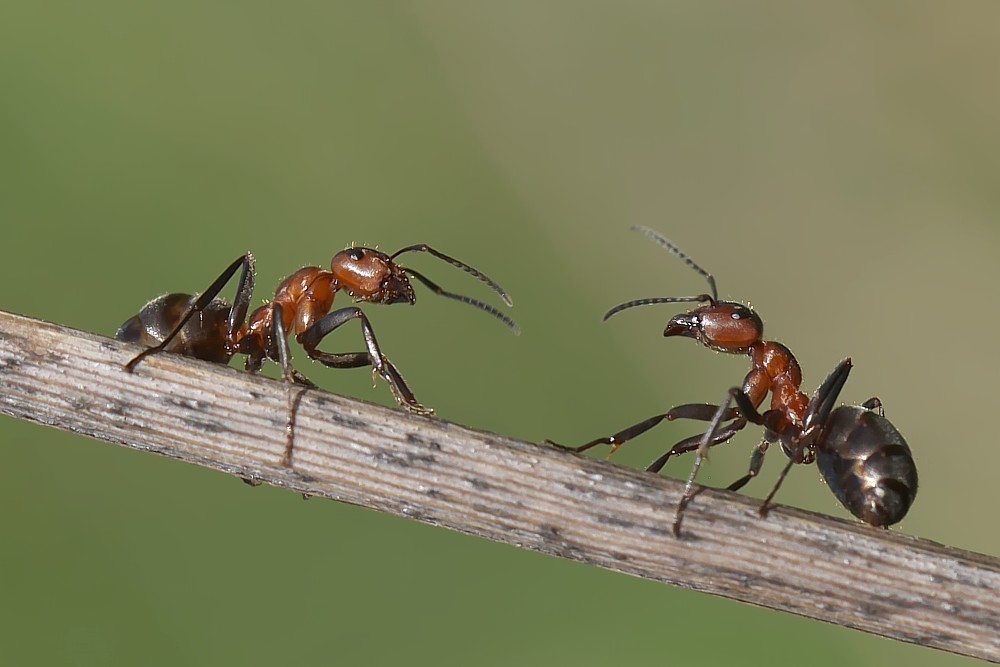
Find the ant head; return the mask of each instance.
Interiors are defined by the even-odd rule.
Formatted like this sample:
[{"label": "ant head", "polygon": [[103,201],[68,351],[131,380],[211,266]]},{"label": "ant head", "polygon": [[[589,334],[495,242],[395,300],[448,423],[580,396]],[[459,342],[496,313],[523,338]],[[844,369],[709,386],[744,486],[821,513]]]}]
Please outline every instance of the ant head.
[{"label": "ant head", "polygon": [[683,336],[693,338],[705,346],[718,351],[733,353],[746,353],[754,343],[759,342],[763,333],[763,324],[759,316],[749,307],[733,302],[719,301],[714,277],[695,263],[692,259],[668,240],[656,232],[645,227],[637,226],[632,230],[641,232],[670,251],[707,280],[712,293],[686,297],[659,297],[633,300],[614,307],[605,314],[604,320],[623,310],[637,306],[664,303],[701,303],[705,304],[670,319],[664,331],[664,336]]},{"label": "ant head", "polygon": [[712,302],[671,318],[664,330],[664,336],[683,336],[693,338],[706,347],[719,351],[733,353],[747,353],[752,345],[760,341],[763,333],[763,324],[761,319],[750,307],[734,302],[713,302]]},{"label": "ant head", "polygon": [[353,297],[361,301],[388,304],[405,302],[411,304],[415,304],[415,295],[405,269],[395,264],[389,256],[377,250],[364,247],[352,247],[338,253],[331,259],[331,271],[344,289]]},{"label": "ant head", "polygon": [[352,247],[339,252],[331,261],[331,271],[341,285],[351,296],[362,301],[389,304],[403,302],[415,304],[415,295],[410,280],[411,276],[439,295],[468,304],[497,318],[515,333],[519,333],[519,328],[511,318],[496,308],[476,299],[447,291],[417,271],[400,265],[394,261],[399,255],[410,252],[425,252],[468,273],[494,290],[508,306],[513,304],[501,286],[481,272],[462,262],[438,251],[425,244],[417,244],[403,248],[390,255],[370,248]]}]

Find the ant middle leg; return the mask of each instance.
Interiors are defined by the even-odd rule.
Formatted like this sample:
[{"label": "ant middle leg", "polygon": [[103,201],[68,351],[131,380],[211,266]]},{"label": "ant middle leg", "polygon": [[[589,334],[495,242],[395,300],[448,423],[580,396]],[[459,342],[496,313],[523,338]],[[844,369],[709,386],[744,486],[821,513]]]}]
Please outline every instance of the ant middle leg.
[{"label": "ant middle leg", "polygon": [[[354,368],[368,366],[373,366],[373,373],[381,376],[386,380],[397,403],[408,411],[423,415],[432,415],[434,410],[421,405],[417,400],[396,367],[382,354],[369,321],[359,307],[348,307],[331,312],[317,321],[308,329],[297,337],[309,357],[333,368]],[[321,351],[316,348],[324,337],[352,319],[360,319],[367,352],[331,353]]]},{"label": "ant middle leg", "polygon": [[[765,517],[773,499],[793,465],[797,463],[810,463],[814,458],[813,446],[815,438],[833,410],[837,399],[852,369],[852,362],[849,357],[840,362],[817,389],[810,400],[809,406],[803,419],[803,430],[792,443],[782,443],[789,459],[779,475],[773,487],[762,503],[759,512],[760,516]],[[868,409],[881,408],[881,403],[876,397],[865,402]]]},{"label": "ant middle leg", "polygon": [[[287,415],[286,422],[286,443],[280,464],[286,467],[291,467],[294,445],[295,419],[298,407],[306,391],[316,386],[296,372],[291,363],[291,355],[283,322],[283,306],[275,301],[272,306],[271,330],[270,334],[277,353],[278,361],[281,367],[282,375],[286,388]],[[296,394],[292,391],[295,384],[306,385]]]},{"label": "ant middle leg", "polygon": [[[672,408],[667,412],[649,418],[609,436],[597,438],[582,445],[574,447],[560,444],[548,439],[544,443],[579,453],[598,445],[606,444],[613,447],[606,457],[611,456],[626,442],[642,434],[656,426],[665,420],[670,421],[677,419],[692,419],[704,421],[708,421],[712,419],[719,406],[708,404],[686,404]],[[667,458],[672,454],[668,452],[659,466],[652,471],[657,472],[665,463]],[[736,417],[735,411],[731,409],[725,419],[731,419]],[[686,449],[682,451],[691,451]]]},{"label": "ant middle leg", "polygon": [[737,491],[747,484],[749,481],[758,475],[763,463],[764,457],[770,443],[766,440],[762,440],[752,451],[750,463],[748,471],[745,475],[725,488],[730,491]]}]

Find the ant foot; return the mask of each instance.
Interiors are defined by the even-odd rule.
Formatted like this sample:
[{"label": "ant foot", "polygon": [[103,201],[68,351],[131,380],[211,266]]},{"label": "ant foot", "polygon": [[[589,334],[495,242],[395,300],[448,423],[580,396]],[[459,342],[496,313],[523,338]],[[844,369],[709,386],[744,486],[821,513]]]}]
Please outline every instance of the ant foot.
[{"label": "ant foot", "polygon": [[302,386],[308,388],[318,388],[318,386],[303,375],[299,371],[292,369],[291,380],[294,384]]},{"label": "ant foot", "polygon": [[414,402],[413,403],[400,401],[400,405],[410,413],[426,416],[430,416],[434,415],[435,409],[424,406],[421,404]]}]

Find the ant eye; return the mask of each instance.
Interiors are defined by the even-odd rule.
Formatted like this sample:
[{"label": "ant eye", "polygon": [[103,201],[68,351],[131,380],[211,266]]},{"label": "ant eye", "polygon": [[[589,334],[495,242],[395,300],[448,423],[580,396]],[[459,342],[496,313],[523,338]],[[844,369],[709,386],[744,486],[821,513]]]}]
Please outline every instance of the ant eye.
[{"label": "ant eye", "polygon": [[737,320],[741,320],[742,316],[741,312],[735,310],[732,314],[732,319]]},{"label": "ant eye", "polygon": [[348,256],[353,260],[358,261],[356,260],[361,260],[364,256],[364,251],[359,248],[352,248],[347,251]]}]

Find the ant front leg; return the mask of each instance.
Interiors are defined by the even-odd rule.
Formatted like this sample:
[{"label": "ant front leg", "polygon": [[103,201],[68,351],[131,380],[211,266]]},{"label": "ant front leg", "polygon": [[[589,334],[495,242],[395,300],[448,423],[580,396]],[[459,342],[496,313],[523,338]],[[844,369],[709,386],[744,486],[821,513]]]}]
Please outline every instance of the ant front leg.
[{"label": "ant front leg", "polygon": [[130,360],[124,367],[125,372],[133,372],[136,365],[146,357],[163,351],[181,331],[195,313],[203,311],[218,295],[241,266],[242,270],[237,289],[237,293],[227,323],[227,335],[231,342],[233,335],[242,325],[245,319],[254,285],[255,271],[255,261],[253,255],[248,252],[231,263],[201,295],[189,307],[178,323],[160,343],[143,351]]},{"label": "ant front leg", "polygon": [[[331,312],[324,316],[297,338],[309,357],[320,362],[327,366],[337,368],[355,368],[371,365],[374,372],[386,379],[396,402],[408,411],[423,415],[432,415],[434,410],[420,404],[397,369],[381,352],[369,321],[359,307],[348,307]],[[367,352],[329,353],[315,349],[326,335],[352,319],[360,319]]]},{"label": "ant front leg", "polygon": [[[543,442],[557,447],[579,453],[598,445],[605,444],[611,445],[612,448],[607,457],[613,454],[626,442],[642,434],[656,426],[664,420],[670,421],[683,418],[707,421],[711,420],[717,410],[717,406],[708,404],[688,404],[675,407],[666,413],[656,415],[618,432],[613,435],[597,438],[582,445],[574,447],[563,445],[547,439]],[[657,473],[672,453],[681,453],[671,450],[663,459],[659,466],[654,469],[651,467],[646,469]],[[735,417],[735,412],[730,410],[730,415],[724,418],[729,419]]]},{"label": "ant front leg", "polygon": [[[708,428],[704,434],[698,438],[696,446],[694,438],[689,438],[674,447],[687,443],[685,451],[697,450],[697,454],[692,470],[686,483],[684,492],[678,504],[673,523],[673,532],[676,538],[680,536],[680,529],[685,509],[701,489],[695,489],[694,484],[697,473],[711,446],[723,441],[718,438],[739,423],[739,427],[728,434],[727,440],[748,422],[759,424],[765,419],[758,411],[747,394],[740,389],[735,387],[728,390],[725,400],[718,406],[715,413],[711,418]],[[741,418],[720,431],[720,425],[732,412],[730,405],[734,401]],[[741,479],[734,483],[741,486],[747,482]],[[753,470],[753,458],[750,469]]]},{"label": "ant front leg", "polygon": [[[668,460],[673,456],[697,450],[701,447],[704,439],[704,433],[686,438],[678,442],[667,452],[648,465],[645,471],[656,473],[660,472]],[[737,417],[733,422],[721,428],[714,433],[707,446],[712,447],[727,441],[746,426],[747,420]],[[717,409],[717,405],[709,407]]]}]

